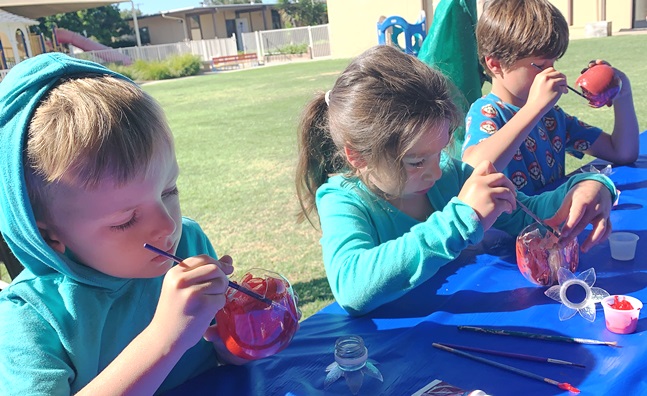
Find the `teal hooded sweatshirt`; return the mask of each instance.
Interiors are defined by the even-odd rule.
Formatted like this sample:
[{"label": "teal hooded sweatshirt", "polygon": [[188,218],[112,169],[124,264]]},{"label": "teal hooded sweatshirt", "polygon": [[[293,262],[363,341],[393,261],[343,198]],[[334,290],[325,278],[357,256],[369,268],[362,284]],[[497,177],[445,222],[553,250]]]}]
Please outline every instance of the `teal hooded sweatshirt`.
[{"label": "teal hooded sweatshirt", "polygon": [[[102,371],[151,321],[160,295],[163,277],[148,279],[123,279],[101,273],[51,249],[40,236],[26,189],[23,166],[23,154],[29,122],[35,110],[50,88],[62,77],[88,73],[108,74],[122,79],[126,78],[95,63],[71,58],[59,52],[34,57],[17,64],[0,84],[0,230],[12,251],[25,268],[9,287],[0,293],[0,395],[68,395],[79,391]],[[184,355],[160,387],[159,392],[175,386],[216,365],[216,356],[211,343],[202,340]],[[182,236],[176,254],[182,258],[206,253],[216,258],[213,247],[197,223],[184,217]]]}]

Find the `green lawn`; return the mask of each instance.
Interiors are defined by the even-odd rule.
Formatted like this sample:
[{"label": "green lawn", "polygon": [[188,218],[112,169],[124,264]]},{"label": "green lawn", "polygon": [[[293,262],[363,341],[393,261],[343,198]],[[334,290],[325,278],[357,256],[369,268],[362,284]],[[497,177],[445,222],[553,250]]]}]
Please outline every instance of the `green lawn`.
[{"label": "green lawn", "polygon": [[[144,85],[144,89],[153,95],[163,105],[176,138],[178,158],[182,172],[179,182],[183,213],[199,221],[211,239],[218,253],[232,255],[238,271],[256,267],[272,269],[284,274],[293,284],[300,298],[304,319],[332,301],[322,264],[319,243],[320,234],[308,224],[297,224],[295,216],[298,210],[294,189],[294,170],[296,159],[296,126],[301,109],[315,92],[330,89],[336,77],[347,64],[349,60],[326,60],[320,61],[261,67],[238,72],[217,74]],[[604,58],[630,76],[641,129],[645,129],[647,110],[647,52],[635,50],[647,47],[647,34],[572,41],[566,56],[556,64],[573,84],[581,69],[593,58]],[[581,98],[571,93],[560,100],[560,104],[568,112],[608,131],[613,128],[612,109],[590,109]],[[567,170],[575,169],[590,158],[579,161],[569,159]]]}]

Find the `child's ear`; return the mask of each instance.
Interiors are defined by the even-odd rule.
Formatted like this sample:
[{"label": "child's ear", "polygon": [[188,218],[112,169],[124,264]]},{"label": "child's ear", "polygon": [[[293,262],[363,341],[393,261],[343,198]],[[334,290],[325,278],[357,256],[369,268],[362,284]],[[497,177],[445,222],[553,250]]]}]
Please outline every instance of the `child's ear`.
[{"label": "child's ear", "polygon": [[347,146],[344,146],[344,152],[347,159],[350,164],[356,169],[360,169],[365,167],[366,166],[366,162],[361,155],[351,148]]},{"label": "child's ear", "polygon": [[42,221],[37,221],[36,223],[42,238],[51,248],[60,253],[65,253],[66,247],[60,240],[56,232],[46,223]]},{"label": "child's ear", "polygon": [[500,63],[499,59],[495,58],[491,56],[485,56],[485,61],[487,68],[493,73],[491,74],[497,75],[502,73],[501,63]]}]

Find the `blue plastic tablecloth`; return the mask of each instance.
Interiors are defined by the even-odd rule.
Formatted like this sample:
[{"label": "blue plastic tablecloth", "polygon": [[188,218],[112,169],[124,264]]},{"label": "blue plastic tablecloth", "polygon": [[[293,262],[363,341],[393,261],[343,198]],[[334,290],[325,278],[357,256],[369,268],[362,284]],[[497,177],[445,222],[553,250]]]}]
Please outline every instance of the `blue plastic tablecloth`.
[{"label": "blue plastic tablecloth", "polygon": [[[344,395],[350,393],[342,379],[324,391],[325,368],[333,361],[333,345],[339,336],[351,334],[361,335],[384,377],[383,383],[367,378],[359,395],[410,395],[436,378],[466,389],[481,389],[492,395],[569,395],[556,386],[497,368],[434,348],[432,342],[449,343],[555,358],[585,364],[586,369],[473,353],[561,382],[566,382],[580,389],[583,395],[647,395],[647,319],[641,313],[636,333],[628,335],[613,334],[606,329],[602,307],[597,303],[597,317],[592,323],[577,315],[563,323],[558,317],[559,304],[544,295],[545,287],[536,286],[523,278],[516,265],[514,239],[498,231],[489,231],[482,243],[466,250],[458,259],[444,267],[430,280],[402,298],[360,318],[349,317],[335,302],[303,322],[291,345],[277,355],[242,366],[223,366],[204,373],[168,394],[175,395],[202,394],[235,395]],[[647,133],[641,136],[641,156],[634,165],[614,167],[611,177],[622,194],[611,215],[614,231],[630,231],[640,236],[635,259],[626,263],[611,259],[607,241],[580,255],[578,273],[594,266],[597,276],[595,285],[613,294],[627,294],[647,303]],[[617,341],[621,348],[598,345],[584,345],[459,331],[456,325],[470,325],[611,341]]]}]

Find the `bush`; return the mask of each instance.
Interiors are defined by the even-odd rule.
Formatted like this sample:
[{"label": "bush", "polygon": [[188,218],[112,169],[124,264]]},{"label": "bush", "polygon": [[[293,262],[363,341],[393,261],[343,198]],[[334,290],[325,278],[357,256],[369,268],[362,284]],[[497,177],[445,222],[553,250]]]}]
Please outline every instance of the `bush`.
[{"label": "bush", "polygon": [[138,80],[160,80],[172,78],[169,65],[164,64],[168,61],[153,61],[149,62],[141,60],[137,60],[132,66],[134,76]]},{"label": "bush", "polygon": [[202,67],[202,63],[200,57],[195,55],[190,54],[181,55],[172,57],[168,59],[168,63],[170,68],[171,74],[176,77],[182,77],[186,76],[195,75],[199,73]]},{"label": "bush", "polygon": [[131,79],[131,80],[135,80],[135,78],[133,75],[131,67],[112,63],[105,66],[112,70],[121,74]]},{"label": "bush", "polygon": [[283,47],[279,48],[279,53],[282,54],[302,54],[307,52],[308,50],[308,45],[307,43],[303,43],[301,44],[290,44]]},{"label": "bush", "polygon": [[113,64],[107,65],[110,69],[120,73],[134,80],[142,80],[146,81],[155,80],[159,80],[189,76],[198,74],[200,72],[202,63],[200,57],[192,54],[185,54],[181,55],[175,55],[163,61],[151,61],[151,62],[140,60],[135,61],[132,65],[126,66]]}]

